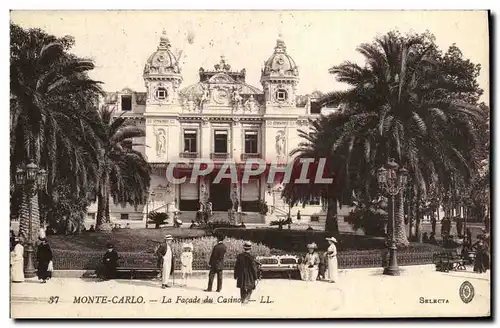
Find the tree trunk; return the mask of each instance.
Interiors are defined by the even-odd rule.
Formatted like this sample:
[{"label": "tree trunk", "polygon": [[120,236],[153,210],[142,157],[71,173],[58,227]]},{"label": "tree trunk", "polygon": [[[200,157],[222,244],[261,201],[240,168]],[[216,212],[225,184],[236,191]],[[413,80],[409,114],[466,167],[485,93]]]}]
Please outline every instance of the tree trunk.
[{"label": "tree trunk", "polygon": [[[97,213],[96,226],[96,230],[103,231],[111,231],[112,228],[110,223],[109,216],[109,198],[108,200],[106,196],[105,198],[99,191],[97,199]],[[106,214],[106,209],[108,210],[108,214]]]},{"label": "tree trunk", "polygon": [[408,188],[407,200],[408,206],[408,213],[407,211],[408,219],[408,240],[411,241],[412,239],[413,219],[413,210],[412,206],[413,204],[412,199],[411,188]]},{"label": "tree trunk", "polygon": [[[24,195],[22,205],[21,204],[20,216],[19,235],[25,237],[25,242],[29,241],[28,237],[31,233],[31,242],[35,243],[38,237],[40,226],[40,222],[38,202],[38,194],[36,193],[28,200],[29,196],[26,194]],[[31,232],[29,228],[29,201],[31,202],[32,218],[31,228]]]},{"label": "tree trunk", "polygon": [[338,236],[339,234],[338,220],[337,213],[337,203],[338,203],[336,198],[332,198],[327,201],[327,212],[325,224],[325,231],[327,231],[332,232],[333,236]]},{"label": "tree trunk", "polygon": [[402,190],[395,198],[395,235],[396,245],[400,248],[406,248],[409,244],[408,240],[406,236],[404,218],[404,194]]},{"label": "tree trunk", "polygon": [[416,208],[416,228],[415,232],[416,238],[419,243],[422,243],[421,222],[421,210],[419,204],[420,197],[420,193],[418,192],[417,191]]}]

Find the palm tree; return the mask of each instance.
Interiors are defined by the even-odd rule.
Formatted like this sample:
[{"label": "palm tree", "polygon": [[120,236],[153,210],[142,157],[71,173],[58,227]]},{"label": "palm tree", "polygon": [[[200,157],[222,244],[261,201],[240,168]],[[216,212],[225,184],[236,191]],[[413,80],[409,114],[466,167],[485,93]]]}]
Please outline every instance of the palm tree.
[{"label": "palm tree", "polygon": [[[88,183],[97,170],[97,155],[98,144],[94,132],[96,99],[101,91],[99,83],[89,78],[87,72],[94,68],[92,61],[76,57],[67,52],[74,43],[72,37],[57,38],[47,34],[39,29],[23,29],[11,23],[10,99],[11,185],[14,185],[13,176],[18,165],[26,164],[31,160],[48,171],[47,195],[51,198],[54,183],[58,177],[69,177],[73,192],[79,193]],[[15,207],[20,204],[21,210],[15,209],[14,213],[21,212],[20,232],[28,235],[28,226],[27,203],[31,201],[33,210],[32,237],[37,233],[39,225],[38,194],[29,199],[18,200],[23,195],[11,187],[11,202]]]},{"label": "palm tree", "polygon": [[[324,229],[338,235],[337,207],[346,195],[350,195],[352,176],[362,172],[358,158],[361,154],[358,147],[353,143],[341,144],[336,142],[345,134],[349,133],[354,137],[355,128],[348,124],[351,117],[347,112],[338,112],[327,117],[322,116],[316,120],[310,122],[310,131],[299,130],[299,135],[303,140],[296,149],[292,151],[291,155],[298,155],[295,159],[290,183],[286,184],[282,194],[287,202],[293,205],[300,202],[304,205],[314,198],[320,198],[325,206],[327,214]],[[310,183],[306,184],[294,184],[295,178],[299,177],[302,166],[300,162],[302,158],[310,158],[315,159],[315,163],[309,167]],[[320,159],[326,159],[326,164],[322,177],[333,177],[333,184],[317,184],[314,180]]]},{"label": "palm tree", "polygon": [[123,117],[114,117],[113,113],[114,109],[103,108],[99,111],[100,125],[100,137],[102,144],[100,159],[101,163],[96,183],[97,211],[97,218],[96,227],[101,230],[109,230],[110,217],[109,208],[111,198],[115,203],[124,206],[128,204],[137,206],[146,202],[149,188],[151,168],[141,153],[131,148],[139,144],[130,143],[135,138],[145,137],[144,130],[130,123]]},{"label": "palm tree", "polygon": [[[333,92],[322,98],[321,103],[341,105],[351,118],[346,123],[345,133],[341,134],[335,142],[340,145],[362,145],[371,156],[360,156],[368,173],[383,165],[390,158],[395,158],[399,163],[407,168],[416,194],[424,197],[430,184],[436,184],[446,189],[452,188],[456,182],[470,179],[476,167],[474,151],[477,146],[477,131],[474,124],[479,118],[477,107],[455,99],[456,94],[471,92],[470,86],[459,84],[442,72],[441,56],[431,35],[402,36],[393,31],[376,39],[373,43],[360,45],[357,50],[366,58],[365,67],[348,61],[332,68],[330,72],[336,75],[338,81],[346,83],[351,87],[346,91]],[[398,244],[403,246],[408,244],[404,227],[403,193],[399,194],[396,205],[395,230]]]}]

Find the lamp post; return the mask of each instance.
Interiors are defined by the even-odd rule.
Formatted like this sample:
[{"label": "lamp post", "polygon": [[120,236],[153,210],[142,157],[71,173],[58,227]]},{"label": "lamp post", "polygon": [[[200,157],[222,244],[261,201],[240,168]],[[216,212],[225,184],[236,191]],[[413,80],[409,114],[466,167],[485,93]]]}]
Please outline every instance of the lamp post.
[{"label": "lamp post", "polygon": [[395,276],[401,274],[397,262],[397,250],[395,236],[395,196],[404,190],[407,180],[408,171],[404,168],[399,168],[399,166],[393,159],[389,159],[388,163],[383,167],[379,168],[377,171],[377,178],[379,187],[382,192],[383,193],[391,198],[392,202],[391,215],[391,240],[389,248],[390,257],[389,264],[384,270],[383,274]]},{"label": "lamp post", "polygon": [[46,187],[47,179],[47,172],[43,169],[39,170],[37,165],[30,159],[30,163],[24,167],[18,167],[16,171],[15,180],[17,186],[24,188],[24,194],[28,203],[28,226],[27,259],[27,263],[25,271],[25,276],[29,278],[34,277],[36,271],[34,267],[33,254],[34,251],[33,246],[32,219],[32,198],[37,195],[38,190],[44,189]]}]

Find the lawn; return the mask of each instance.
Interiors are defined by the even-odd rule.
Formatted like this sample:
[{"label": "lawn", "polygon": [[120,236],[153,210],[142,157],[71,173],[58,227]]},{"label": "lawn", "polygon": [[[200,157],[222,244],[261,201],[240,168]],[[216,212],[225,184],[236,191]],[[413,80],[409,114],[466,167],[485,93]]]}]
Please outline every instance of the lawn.
[{"label": "lawn", "polygon": [[148,249],[153,249],[158,241],[162,241],[165,235],[170,234],[175,238],[195,238],[210,235],[210,233],[200,229],[178,228],[167,227],[159,229],[123,229],[109,233],[99,232],[88,232],[78,235],[52,235],[47,237],[52,248],[59,250],[65,250],[86,252],[90,252],[94,251],[101,252],[106,249],[106,245],[109,241],[114,244],[116,248],[123,252],[139,252]]}]

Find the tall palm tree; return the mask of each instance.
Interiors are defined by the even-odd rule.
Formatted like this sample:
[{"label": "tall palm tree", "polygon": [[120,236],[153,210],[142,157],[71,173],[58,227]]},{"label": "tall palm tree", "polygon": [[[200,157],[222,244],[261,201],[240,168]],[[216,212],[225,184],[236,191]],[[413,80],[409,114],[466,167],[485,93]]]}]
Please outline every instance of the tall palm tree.
[{"label": "tall palm tree", "polygon": [[[342,204],[346,195],[351,195],[352,181],[358,181],[362,179],[353,179],[353,176],[361,173],[363,164],[358,157],[367,155],[357,139],[364,140],[363,136],[356,135],[356,128],[349,123],[359,124],[351,119],[351,115],[345,110],[326,117],[322,116],[316,120],[310,121],[310,131],[299,130],[299,135],[303,140],[296,149],[292,151],[291,155],[297,155],[294,161],[291,183],[286,184],[282,194],[286,201],[293,205],[299,202],[305,205],[313,198],[320,198],[325,206],[327,214],[325,225],[325,230],[338,234],[337,208],[338,204]],[[302,167],[300,161],[304,158],[311,158],[316,161],[309,167],[310,183],[306,184],[294,184],[295,178],[299,177]],[[320,176],[333,178],[333,184],[319,184],[314,181],[318,167],[319,159],[326,159],[325,171]],[[350,134],[352,142],[342,144],[337,142],[346,134]]]},{"label": "tall palm tree", "polygon": [[[454,82],[441,73],[440,55],[432,37],[428,35],[402,36],[393,31],[376,39],[373,43],[360,45],[357,50],[366,58],[364,67],[348,61],[332,68],[330,72],[336,75],[337,80],[348,84],[350,88],[346,91],[333,92],[322,98],[321,103],[341,105],[350,113],[351,118],[345,125],[350,127],[334,142],[340,145],[356,144],[356,136],[363,136],[364,147],[371,153],[370,157],[359,157],[365,160],[365,168],[372,172],[392,158],[408,169],[415,193],[424,197],[430,184],[438,184],[447,189],[453,188],[454,181],[470,179],[475,168],[474,150],[477,145],[477,132],[474,124],[479,118],[478,109],[464,102],[457,101],[453,94],[470,92],[470,88]],[[403,193],[396,200],[395,232],[398,244],[403,246],[408,244],[404,227]]]},{"label": "tall palm tree", "polygon": [[100,156],[101,166],[96,180],[97,214],[97,218],[96,227],[101,230],[109,230],[110,216],[109,203],[111,199],[117,204],[124,206],[128,204],[136,206],[144,204],[147,198],[150,182],[150,176],[151,168],[141,153],[129,146],[133,146],[140,145],[130,143],[135,138],[145,137],[145,133],[143,129],[132,124],[123,117],[114,117],[113,113],[114,109],[103,108],[99,110],[100,134],[102,145]]},{"label": "tall palm tree", "polygon": [[[78,192],[88,184],[89,178],[97,172],[97,155],[98,144],[94,132],[96,100],[101,91],[100,82],[89,79],[87,72],[94,68],[92,61],[77,57],[67,52],[73,44],[72,37],[57,38],[47,34],[39,29],[23,29],[11,23],[10,72],[10,131],[11,185],[15,185],[13,178],[18,165],[26,164],[31,160],[48,171],[47,195],[52,196],[52,187],[58,177],[71,177],[73,192]],[[31,199],[19,200],[23,193],[16,192],[16,188],[11,188],[14,206],[22,203],[20,213],[20,230],[25,236],[29,234],[27,208],[28,202],[32,202],[33,218],[31,235],[35,235],[39,228],[38,195],[34,195]]]}]

